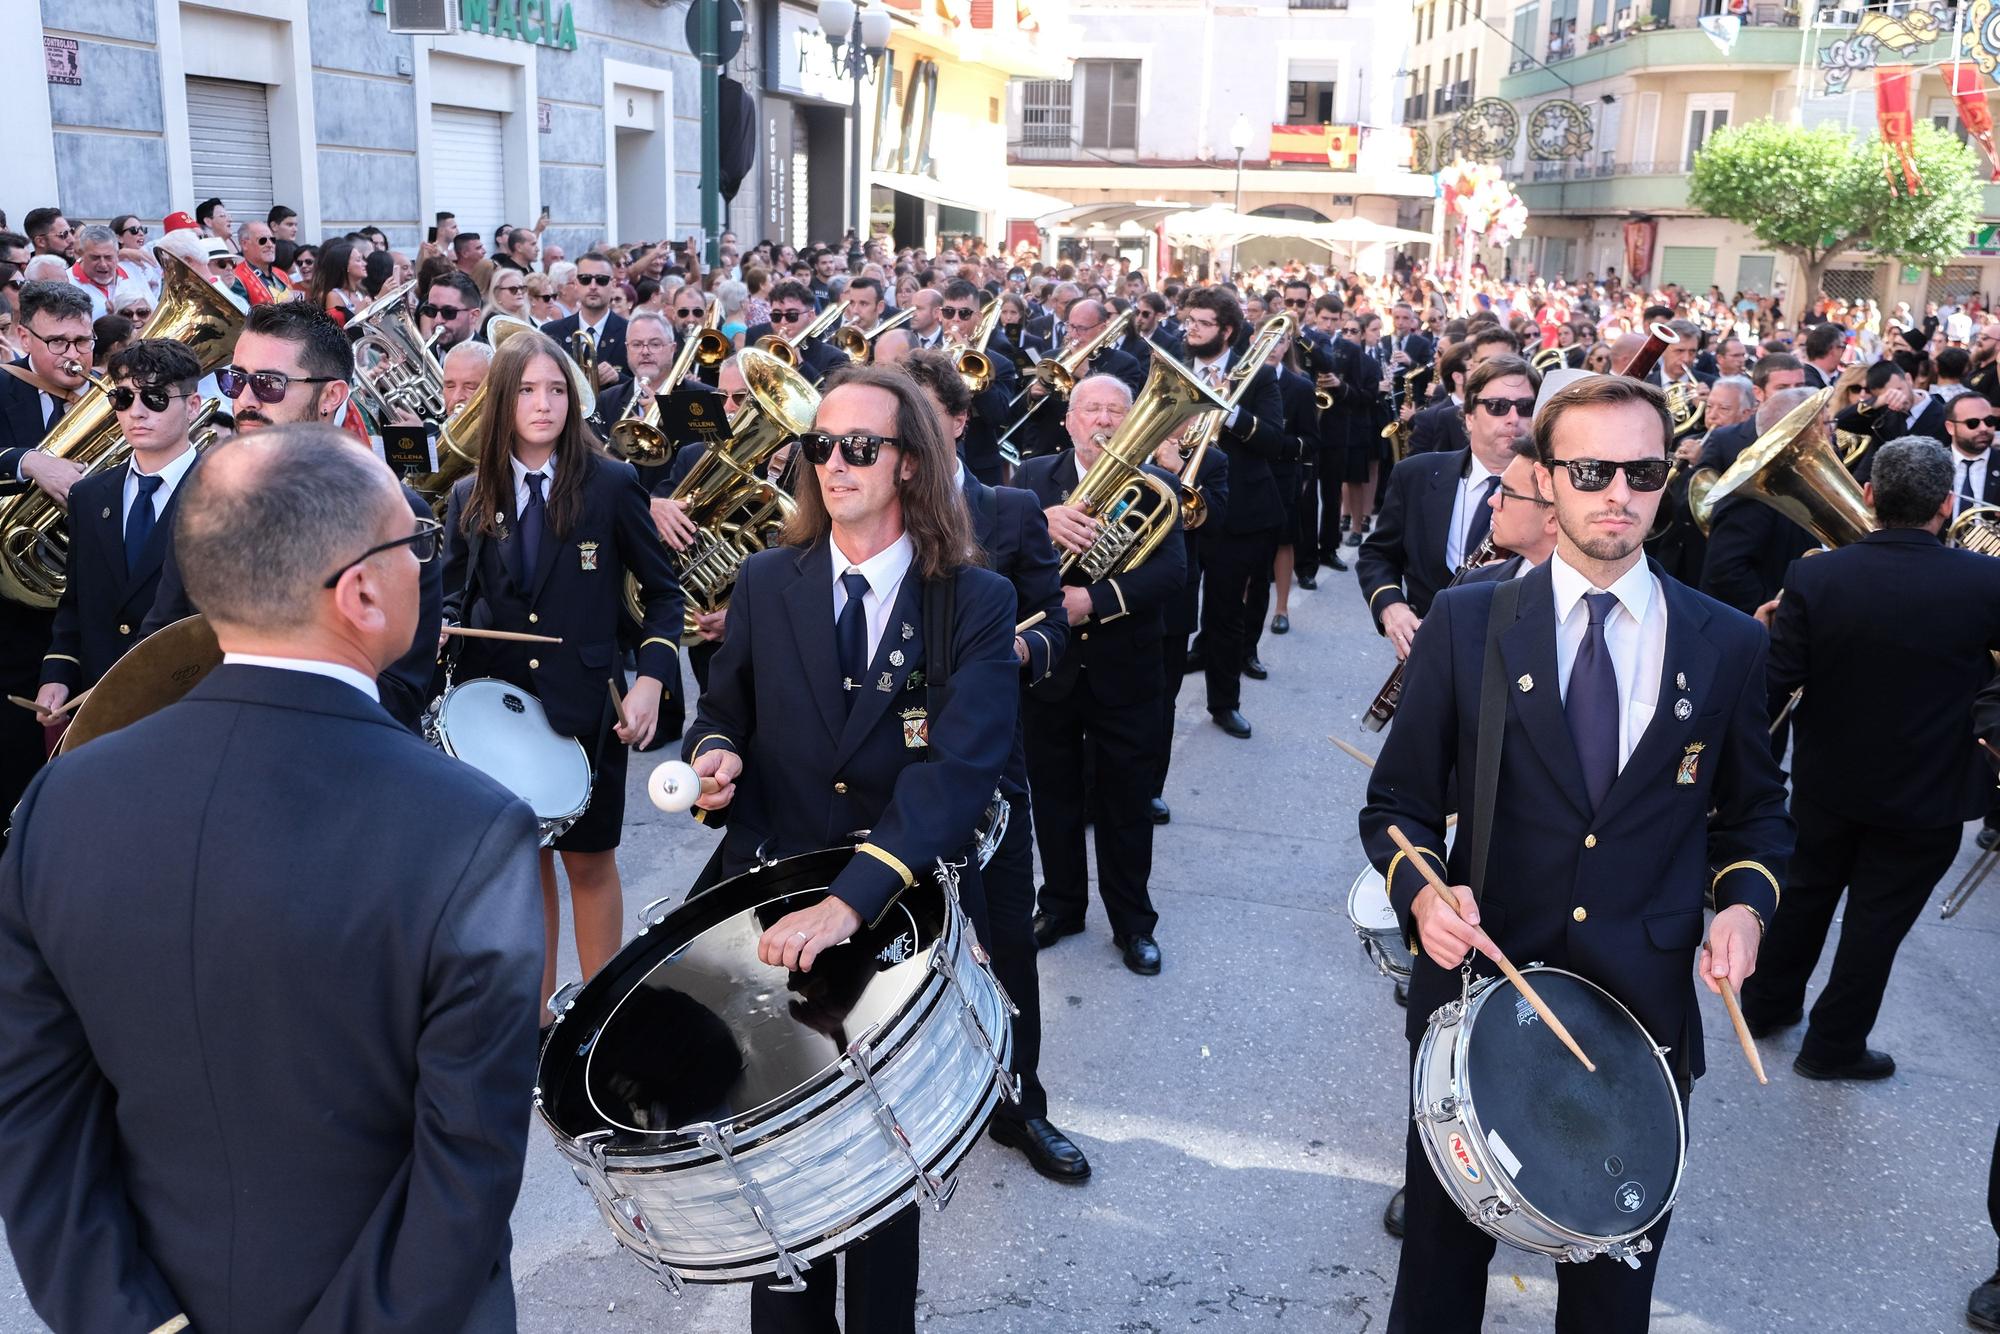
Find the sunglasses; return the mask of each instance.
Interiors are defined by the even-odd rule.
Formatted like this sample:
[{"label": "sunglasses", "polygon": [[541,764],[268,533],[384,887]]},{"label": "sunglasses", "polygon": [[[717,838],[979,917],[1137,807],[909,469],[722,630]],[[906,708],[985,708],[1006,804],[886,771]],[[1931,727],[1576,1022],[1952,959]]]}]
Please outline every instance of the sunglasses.
[{"label": "sunglasses", "polygon": [[142,226],[129,226],[121,230],[121,235],[133,235],[142,236],[146,235],[146,228]]},{"label": "sunglasses", "polygon": [[149,318],[152,312],[151,307],[141,306],[134,306],[120,309],[115,313],[136,323],[142,323]]},{"label": "sunglasses", "polygon": [[802,309],[774,309],[770,313],[770,317],[773,322],[781,322],[790,323],[799,321],[807,318],[807,312]]},{"label": "sunglasses", "polygon": [[523,292],[526,290],[524,285],[518,284],[506,285],[508,284],[497,285],[493,290],[499,294],[506,294]]},{"label": "sunglasses", "polygon": [[171,402],[187,395],[169,392],[166,388],[148,385],[135,389],[129,386],[119,386],[109,391],[108,398],[114,411],[120,413],[129,411],[135,402],[143,402],[148,409],[155,412],[165,412]]},{"label": "sunglasses", "polygon": [[427,302],[416,307],[416,313],[423,318],[432,318],[441,317],[454,318],[465,311],[467,307],[455,305],[443,305]]},{"label": "sunglasses", "polygon": [[347,571],[361,564],[373,556],[405,546],[410,547],[419,564],[429,564],[441,554],[444,538],[444,526],[434,519],[420,519],[418,529],[410,535],[371,547],[330,575],[323,584],[324,589],[333,590]]},{"label": "sunglasses", "polygon": [[1975,417],[1964,419],[1953,419],[1954,424],[1968,428],[1975,428],[1982,423],[1988,427],[2000,429],[2000,415],[1990,415],[1983,417]]},{"label": "sunglasses", "polygon": [[259,401],[267,405],[274,405],[285,401],[290,385],[300,383],[312,384],[329,383],[340,377],[316,377],[294,376],[276,370],[252,371],[231,364],[215,372],[217,384],[225,398],[235,400],[248,387]]},{"label": "sunglasses", "polygon": [[970,319],[975,317],[979,312],[977,307],[958,307],[946,305],[940,307],[940,314],[946,319]]},{"label": "sunglasses", "polygon": [[576,280],[580,285],[587,286],[593,285],[608,286],[613,282],[613,274],[579,274],[575,275]]},{"label": "sunglasses", "polygon": [[1569,459],[1552,461],[1567,470],[1572,487],[1581,492],[1598,492],[1608,487],[1614,474],[1620,469],[1624,471],[1628,485],[1635,492],[1652,492],[1660,490],[1665,484],[1670,466],[1664,457],[1620,462],[1594,459]]},{"label": "sunglasses", "polygon": [[1295,299],[1291,298],[1287,298],[1282,302],[1286,307],[1294,309],[1304,309],[1310,304],[1310,300],[1306,298]]},{"label": "sunglasses", "polygon": [[1514,399],[1495,397],[1482,397],[1474,400],[1479,408],[1489,416],[1495,418],[1504,418],[1512,412],[1524,418],[1532,418],[1537,401],[1533,397]]},{"label": "sunglasses", "polygon": [[800,436],[797,443],[800,450],[812,465],[823,466],[829,462],[837,444],[844,460],[849,466],[858,468],[872,466],[877,460],[881,446],[898,444],[897,438],[865,434],[850,434],[837,437],[823,432],[810,432]]},{"label": "sunglasses", "polygon": [[679,308],[674,313],[679,318],[688,319],[699,318],[705,315],[706,311],[703,307]]}]

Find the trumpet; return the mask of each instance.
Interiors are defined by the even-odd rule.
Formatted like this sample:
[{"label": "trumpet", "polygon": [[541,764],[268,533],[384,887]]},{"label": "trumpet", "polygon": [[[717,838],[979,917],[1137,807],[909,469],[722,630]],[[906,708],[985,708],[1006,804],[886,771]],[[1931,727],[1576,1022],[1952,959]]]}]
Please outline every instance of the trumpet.
[{"label": "trumpet", "polygon": [[1569,349],[1559,346],[1550,346],[1538,350],[1530,357],[1530,364],[1539,374],[1546,375],[1556,369],[1567,367],[1567,354]]},{"label": "trumpet", "polygon": [[964,344],[947,347],[954,355],[957,368],[968,389],[975,395],[983,392],[993,383],[994,367],[985,350],[998,324],[1003,302],[997,299],[990,301],[973,328],[970,340]]},{"label": "trumpet", "polygon": [[830,302],[828,306],[797,332],[789,336],[782,336],[774,333],[757,340],[756,349],[775,357],[788,368],[797,369],[802,359],[800,350],[806,342],[826,332],[839,322],[845,310],[844,304]]},{"label": "trumpet", "polygon": [[[1226,412],[1211,412],[1200,418],[1189,430],[1183,442],[1185,457],[1179,476],[1179,492],[1183,528],[1198,529],[1207,519],[1207,505],[1196,484],[1201,464],[1220,433]],[[1287,312],[1266,319],[1259,327],[1243,356],[1231,366],[1222,395],[1232,407],[1240,401],[1250,382],[1266,363],[1273,349],[1294,331],[1297,320]]]},{"label": "trumpet", "polygon": [[1002,435],[997,443],[1003,458],[1018,460],[1018,449],[1011,443],[1014,436],[1050,400],[1059,396],[1067,397],[1098,351],[1126,331],[1132,321],[1129,310],[1109,320],[1090,338],[1066,348],[1037,364],[1026,385],[1008,404],[1009,413],[1019,406],[1037,383],[1045,389],[1043,397],[1030,401],[1027,409]]},{"label": "trumpet", "polygon": [[864,364],[872,362],[875,342],[881,335],[899,327],[913,318],[915,313],[914,307],[906,307],[864,331],[853,325],[847,325],[835,331],[830,341],[854,362]]},{"label": "trumpet", "polygon": [[697,363],[706,368],[718,365],[734,352],[732,343],[719,332],[719,302],[710,304],[699,328],[687,337],[657,390],[649,395],[642,392],[643,381],[635,377],[631,398],[619,419],[610,426],[607,444],[612,453],[639,467],[658,467],[671,461],[675,446],[666,437],[661,425],[662,400],[679,386]]}]

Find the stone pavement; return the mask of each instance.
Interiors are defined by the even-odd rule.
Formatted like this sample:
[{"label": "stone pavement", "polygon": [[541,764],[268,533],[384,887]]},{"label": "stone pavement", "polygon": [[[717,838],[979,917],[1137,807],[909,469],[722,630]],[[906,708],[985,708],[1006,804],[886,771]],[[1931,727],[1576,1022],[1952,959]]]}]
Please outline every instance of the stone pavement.
[{"label": "stone pavement", "polygon": [[[1207,722],[1198,675],[1183,687],[1169,825],[1157,833],[1154,885],[1166,971],[1148,980],[1124,970],[1101,918],[1042,956],[1045,1073],[1055,1118],[1089,1153],[1096,1176],[1080,1189],[1039,1179],[1019,1156],[985,1141],[966,1161],[951,1208],[926,1220],[920,1326],[969,1334],[1119,1334],[1190,1329],[1368,1332],[1384,1327],[1399,1253],[1378,1218],[1402,1171],[1406,1049],[1388,985],[1364,960],[1343,914],[1346,888],[1362,864],[1353,822],[1365,774],[1325,740],[1329,732],[1376,750],[1357,722],[1390,665],[1351,578],[1328,571],[1319,592],[1293,594],[1293,634],[1262,640],[1272,680],[1243,687],[1256,738],[1235,742]],[[1900,1074],[1879,1086],[1820,1085],[1791,1074],[1798,1030],[1762,1044],[1771,1085],[1753,1083],[1718,1002],[1705,997],[1709,1072],[1694,1092],[1688,1170],[1656,1297],[1654,1328],[1664,1334],[1958,1330],[1967,1290],[1992,1272],[1996,1249],[1982,1198],[1999,1102],[2000,885],[1989,885],[1953,923],[1929,909],[1902,952],[1874,1043],[1898,1056]],[[746,1331],[746,1289],[703,1287],[675,1300],[621,1252],[537,1123],[513,1233],[522,1330],[535,1334]],[[685,890],[714,836],[644,803],[644,761],[634,764],[625,860],[628,907]],[[1488,1328],[1547,1331],[1553,1324],[1553,1264],[1503,1247],[1492,1266]],[[0,1334],[39,1329],[7,1264],[0,1276]]]}]

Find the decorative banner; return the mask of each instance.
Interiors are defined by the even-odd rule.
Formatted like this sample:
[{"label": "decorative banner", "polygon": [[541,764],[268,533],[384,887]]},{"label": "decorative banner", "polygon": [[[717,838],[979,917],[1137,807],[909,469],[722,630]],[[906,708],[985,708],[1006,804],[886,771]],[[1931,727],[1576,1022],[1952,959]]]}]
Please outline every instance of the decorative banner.
[{"label": "decorative banner", "polygon": [[[1921,192],[1922,183],[1914,162],[1913,151],[1914,124],[1910,108],[1913,74],[1910,66],[1877,67],[1875,74],[1877,121],[1882,140],[1900,163],[1906,192],[1913,197]],[[1897,187],[1892,164],[1885,164],[1885,173],[1892,191]]]},{"label": "decorative banner", "polygon": [[[1826,96],[1839,96],[1848,91],[1850,81],[1856,73],[1872,69],[1876,66],[1879,54],[1876,42],[1871,38],[1857,36],[1837,41],[1818,50],[1818,61]],[[1990,0],[1978,0],[1979,4]]]},{"label": "decorative banner", "polygon": [[1589,110],[1574,101],[1552,100],[1541,104],[1531,113],[1528,124],[1528,157],[1534,161],[1570,161],[1583,159],[1591,148],[1593,129]]},{"label": "decorative banner", "polygon": [[1499,97],[1490,97],[1476,101],[1455,123],[1464,156],[1480,160],[1503,160],[1511,156],[1518,140],[1520,124],[1518,114],[1511,103]]},{"label": "decorative banner", "polygon": [[1358,140],[1358,127],[1351,125],[1272,125],[1270,129],[1270,161],[1333,166],[1334,170],[1352,171]]},{"label": "decorative banner", "polygon": [[1409,164],[1413,170],[1421,171],[1432,164],[1432,148],[1429,134],[1421,127],[1414,127],[1409,130],[1411,149]]},{"label": "decorative banner", "polygon": [[1948,66],[1949,75],[1954,81],[1953,94],[1961,122],[1979,144],[1992,170],[1991,179],[2000,183],[2000,148],[1996,148],[1992,115],[1976,69],[1965,65]]},{"label": "decorative banner", "polygon": [[1651,220],[1634,220],[1625,222],[1623,230],[1626,269],[1632,285],[1644,286],[1650,277],[1653,250],[1657,231],[1657,223]]},{"label": "decorative banner", "polygon": [[2000,37],[2000,6],[1993,0],[1974,0],[1967,12],[1960,43],[1965,56],[1990,78],[2000,79]]}]

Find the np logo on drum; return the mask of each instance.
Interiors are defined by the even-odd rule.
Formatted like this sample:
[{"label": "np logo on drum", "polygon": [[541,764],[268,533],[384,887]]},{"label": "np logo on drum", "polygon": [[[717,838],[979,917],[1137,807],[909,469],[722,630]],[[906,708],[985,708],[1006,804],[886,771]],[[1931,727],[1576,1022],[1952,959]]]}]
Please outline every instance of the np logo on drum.
[{"label": "np logo on drum", "polygon": [[1645,1203],[1645,1191],[1642,1185],[1635,1181],[1627,1181],[1619,1187],[1614,1198],[1615,1205],[1621,1211],[1628,1214],[1637,1213]]},{"label": "np logo on drum", "polygon": [[1482,1180],[1482,1174],[1472,1158],[1464,1140],[1458,1132],[1454,1131],[1450,1135],[1448,1141],[1448,1152],[1455,1166],[1470,1182],[1477,1184]]}]

